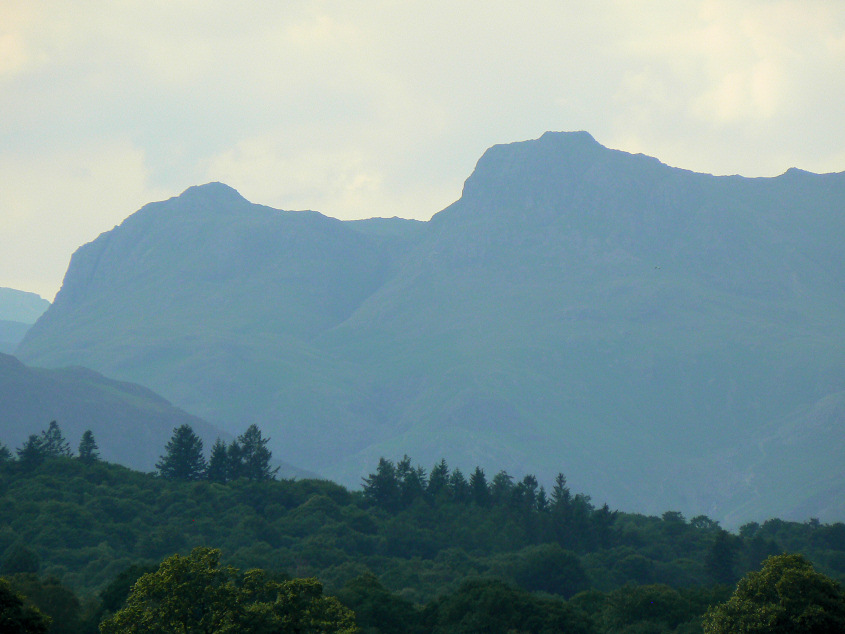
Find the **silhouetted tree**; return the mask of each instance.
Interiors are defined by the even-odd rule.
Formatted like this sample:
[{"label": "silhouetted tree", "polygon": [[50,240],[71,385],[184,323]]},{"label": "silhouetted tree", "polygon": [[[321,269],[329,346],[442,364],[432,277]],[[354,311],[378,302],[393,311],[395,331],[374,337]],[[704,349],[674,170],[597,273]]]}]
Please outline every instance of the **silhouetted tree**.
[{"label": "silhouetted tree", "polygon": [[484,470],[477,466],[471,475],[469,483],[472,501],[479,506],[484,507],[489,506],[489,491]]},{"label": "silhouetted tree", "polygon": [[91,464],[99,460],[99,450],[93,434],[91,430],[86,430],[83,434],[80,441],[78,449],[79,460],[86,464]]},{"label": "silhouetted tree", "polygon": [[262,439],[261,430],[253,423],[247,429],[245,433],[238,437],[238,443],[241,449],[241,475],[250,480],[261,481],[274,480],[279,468],[271,469],[269,463],[272,454],[266,447],[270,438]]},{"label": "silhouetted tree", "polygon": [[49,423],[48,429],[42,432],[42,445],[44,453],[46,457],[70,457],[72,454],[69,443],[65,439],[55,419]]},{"label": "silhouetted tree", "polygon": [[41,464],[46,459],[46,454],[43,446],[43,442],[42,438],[35,434],[31,434],[21,447],[16,450],[18,461],[25,469],[31,469]]},{"label": "silhouetted tree", "polygon": [[430,473],[428,482],[427,491],[430,496],[435,497],[447,491],[449,482],[449,468],[444,458],[439,463],[435,464]]},{"label": "silhouetted tree", "polygon": [[226,445],[222,440],[218,437],[212,447],[206,472],[206,479],[213,482],[226,483],[229,479],[230,472],[229,461],[229,456]]},{"label": "silhouetted tree", "polygon": [[172,437],[165,447],[166,452],[156,464],[159,474],[166,479],[189,480],[198,480],[204,477],[206,466],[202,451],[203,445],[202,440],[196,436],[189,424],[185,424],[175,429]]},{"label": "silhouetted tree", "polygon": [[396,464],[396,473],[400,488],[401,505],[405,507],[409,506],[413,501],[423,496],[426,491],[427,479],[425,470],[422,466],[413,467],[410,458],[406,454],[400,462]]},{"label": "silhouetted tree", "polygon": [[376,472],[363,479],[363,491],[365,499],[383,508],[394,510],[398,509],[400,498],[400,491],[394,463],[382,457],[379,461]]}]

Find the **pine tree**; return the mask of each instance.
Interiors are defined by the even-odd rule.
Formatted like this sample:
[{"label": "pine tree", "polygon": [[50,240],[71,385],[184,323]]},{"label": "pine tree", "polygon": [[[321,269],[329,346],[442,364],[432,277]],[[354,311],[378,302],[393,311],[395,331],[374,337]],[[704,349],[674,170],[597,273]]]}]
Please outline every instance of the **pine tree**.
[{"label": "pine tree", "polygon": [[185,424],[174,429],[173,436],[165,447],[166,453],[160,459],[156,466],[161,476],[167,479],[190,480],[199,480],[205,476],[206,465],[202,450],[203,446],[202,440],[195,435],[190,425]]},{"label": "pine tree", "polygon": [[405,455],[401,461],[396,465],[397,478],[399,482],[400,489],[401,505],[403,508],[409,506],[417,499],[422,497],[425,493],[427,480],[425,469],[420,466],[413,468],[410,457]]},{"label": "pine tree", "polygon": [[229,455],[225,444],[218,436],[212,448],[206,472],[206,479],[213,482],[226,483],[229,479],[230,472],[229,463]]},{"label": "pine tree", "polygon": [[401,493],[394,463],[382,457],[379,461],[376,472],[363,479],[363,492],[365,499],[387,510],[398,510],[401,498]]},{"label": "pine tree", "polygon": [[46,457],[43,445],[43,441],[41,437],[35,434],[31,434],[21,447],[16,450],[18,461],[24,468],[29,469],[33,468],[41,464]]},{"label": "pine tree", "polygon": [[471,475],[469,483],[471,498],[473,502],[479,506],[484,507],[488,506],[489,502],[489,491],[484,470],[477,466]]},{"label": "pine tree", "polygon": [[12,455],[8,448],[0,441],[0,464],[12,460]]},{"label": "pine tree", "polygon": [[428,493],[433,497],[435,497],[442,492],[447,492],[448,488],[450,471],[444,458],[432,468],[429,476],[429,480],[427,488]]},{"label": "pine tree", "polygon": [[233,440],[227,449],[227,481],[233,481],[239,478],[244,477],[244,473],[242,457],[243,452],[241,447],[237,440]]},{"label": "pine tree", "polygon": [[55,419],[49,425],[47,430],[42,432],[42,446],[46,457],[71,457],[72,453],[69,443],[65,439]]},{"label": "pine tree", "polygon": [[449,489],[454,500],[462,503],[468,501],[470,497],[470,487],[464,476],[459,468],[455,468],[452,473],[449,479]]},{"label": "pine tree", "polygon": [[83,434],[79,444],[78,450],[79,460],[86,464],[91,464],[100,460],[98,447],[91,430],[86,430]]},{"label": "pine tree", "polygon": [[271,438],[263,439],[259,428],[254,424],[249,426],[245,433],[237,438],[241,451],[242,475],[248,479],[257,481],[274,480],[279,468],[271,469],[269,465],[272,453],[265,447]]}]

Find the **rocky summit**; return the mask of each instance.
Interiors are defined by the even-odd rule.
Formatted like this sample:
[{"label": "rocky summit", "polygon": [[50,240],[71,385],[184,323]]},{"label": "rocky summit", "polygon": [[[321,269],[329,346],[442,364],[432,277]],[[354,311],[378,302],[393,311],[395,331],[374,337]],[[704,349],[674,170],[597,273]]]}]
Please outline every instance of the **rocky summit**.
[{"label": "rocky summit", "polygon": [[16,350],[25,362],[49,367],[78,365],[153,388],[178,406],[236,434],[254,422],[271,437],[273,456],[353,485],[382,456],[431,464],[443,457],[454,467],[504,469],[516,477],[530,471],[548,484],[560,470],[574,487],[615,508],[708,515],[729,525],[767,517],[840,519],[845,511],[845,476],[840,447],[845,425],[845,249],[845,173],[818,175],[793,169],[775,178],[716,177],[667,166],[654,158],[607,149],[585,133],[547,133],[537,140],[492,147],[481,157],[459,200],[424,223],[396,218],[341,222],[312,211],[280,211],[248,202],[232,189],[219,183],[190,188],[178,197],[146,206],[75,253],[58,296]]}]

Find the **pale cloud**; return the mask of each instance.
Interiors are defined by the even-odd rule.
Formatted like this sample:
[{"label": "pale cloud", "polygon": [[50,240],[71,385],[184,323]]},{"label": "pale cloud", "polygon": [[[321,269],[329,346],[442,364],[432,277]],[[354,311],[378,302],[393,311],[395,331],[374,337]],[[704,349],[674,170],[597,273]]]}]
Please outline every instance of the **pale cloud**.
[{"label": "pale cloud", "polygon": [[[311,208],[339,218],[397,215],[425,219],[455,200],[479,156],[489,145],[538,137],[546,130],[588,130],[605,146],[654,155],[673,165],[708,172],[774,176],[792,165],[816,171],[843,170],[845,15],[838,0],[703,0],[696,2],[601,0],[588,3],[535,2],[525,7],[495,0],[483,3],[303,0],[284,2],[123,2],[5,2],[0,9],[0,181],[1,285],[55,291],[72,250],[149,201],[175,195],[191,185],[218,179],[229,183],[253,201],[285,209]],[[80,227],[57,239],[51,227],[67,227],[69,217]],[[33,244],[52,244],[53,248],[36,258]],[[77,173],[66,165],[88,165]]]}]

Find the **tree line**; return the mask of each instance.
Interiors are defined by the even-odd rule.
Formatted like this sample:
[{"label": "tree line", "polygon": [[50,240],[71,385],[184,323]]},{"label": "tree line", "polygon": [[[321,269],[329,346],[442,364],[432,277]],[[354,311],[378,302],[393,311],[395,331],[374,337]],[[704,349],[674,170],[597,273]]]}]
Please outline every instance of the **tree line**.
[{"label": "tree line", "polygon": [[[249,426],[245,432],[227,445],[218,437],[211,450],[208,461],[204,457],[203,442],[187,423],[173,429],[173,435],[166,445],[164,453],[155,465],[158,475],[166,479],[191,481],[204,480],[221,483],[229,482],[242,478],[255,481],[274,480],[280,467],[271,467],[272,454],[267,447],[270,438],[263,438],[260,429],[254,424]],[[64,437],[58,423],[54,420],[39,434],[32,434],[16,452],[16,460],[23,468],[30,469],[49,459],[74,457],[69,443]],[[82,435],[75,458],[87,465],[100,460],[99,448],[91,430],[86,430]],[[0,463],[15,460],[10,450],[0,441]]]},{"label": "tree line", "polygon": [[[49,422],[48,428],[37,434],[31,434],[20,448],[16,450],[17,461],[25,468],[32,468],[51,458],[69,458],[73,457],[70,445],[65,439],[56,420]],[[86,430],[79,441],[77,458],[82,462],[88,464],[95,462],[100,459],[98,446],[91,430]],[[12,452],[0,441],[0,463],[13,460]]]}]

